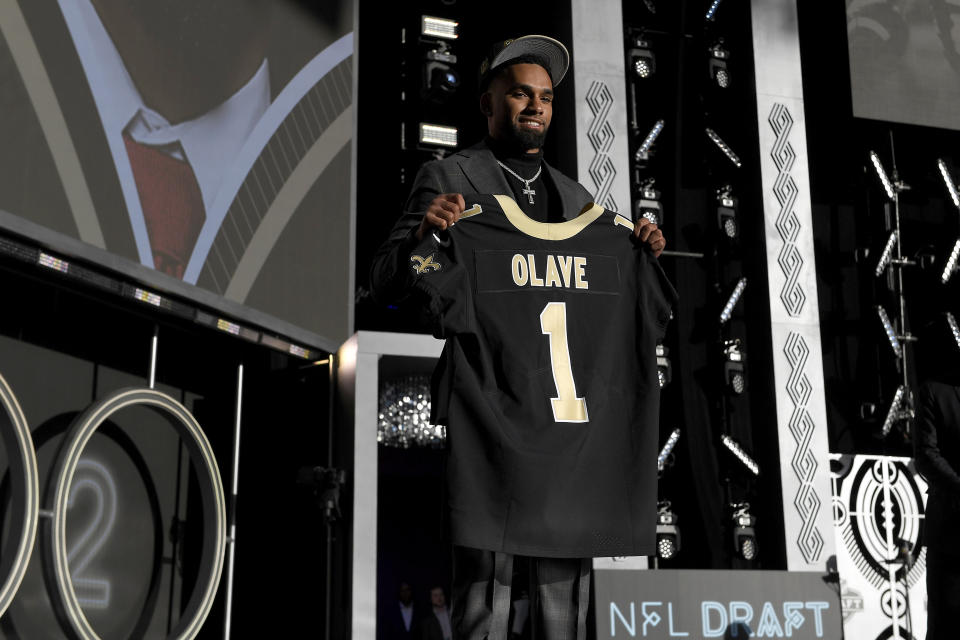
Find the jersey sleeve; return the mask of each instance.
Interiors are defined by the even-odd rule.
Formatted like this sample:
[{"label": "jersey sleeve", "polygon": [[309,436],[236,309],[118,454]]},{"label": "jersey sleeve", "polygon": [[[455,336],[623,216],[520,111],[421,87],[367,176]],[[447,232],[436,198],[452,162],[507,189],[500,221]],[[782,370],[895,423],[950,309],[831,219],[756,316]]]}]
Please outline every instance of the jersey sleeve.
[{"label": "jersey sleeve", "polygon": [[472,329],[473,307],[471,280],[468,266],[465,262],[463,247],[458,246],[456,230],[452,228],[449,232],[429,234],[410,254],[408,267],[414,280],[413,288],[425,297],[432,331],[435,337],[445,339],[455,334],[468,332]]},{"label": "jersey sleeve", "polygon": [[643,311],[651,320],[657,333],[658,340],[663,338],[673,310],[679,299],[677,292],[658,262],[644,246],[638,244],[635,248],[638,254],[637,258],[639,273],[638,281],[640,286],[638,301]]}]

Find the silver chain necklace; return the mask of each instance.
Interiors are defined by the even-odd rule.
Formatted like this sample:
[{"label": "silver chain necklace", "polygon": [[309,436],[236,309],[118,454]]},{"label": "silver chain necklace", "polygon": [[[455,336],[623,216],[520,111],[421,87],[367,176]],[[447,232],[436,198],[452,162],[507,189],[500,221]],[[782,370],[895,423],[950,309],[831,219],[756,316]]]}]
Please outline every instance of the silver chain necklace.
[{"label": "silver chain necklace", "polygon": [[519,175],[502,162],[497,159],[497,163],[506,171],[524,183],[524,188],[522,191],[523,194],[527,195],[529,204],[534,204],[534,196],[536,195],[536,191],[530,187],[530,183],[536,180],[540,176],[542,169],[542,165],[539,166],[535,175],[529,179],[525,179]]}]

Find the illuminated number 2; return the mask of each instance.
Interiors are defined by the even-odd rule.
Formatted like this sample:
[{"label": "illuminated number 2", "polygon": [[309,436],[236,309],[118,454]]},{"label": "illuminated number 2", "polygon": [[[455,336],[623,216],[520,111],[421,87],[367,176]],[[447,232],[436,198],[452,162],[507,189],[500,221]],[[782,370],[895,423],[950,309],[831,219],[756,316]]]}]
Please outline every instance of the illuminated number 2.
[{"label": "illuminated number 2", "polygon": [[111,581],[88,576],[88,566],[99,553],[111,534],[115,524],[118,504],[116,484],[108,468],[99,462],[91,459],[81,458],[78,463],[67,506],[73,506],[79,493],[88,492],[95,500],[94,513],[86,528],[79,536],[68,553],[68,560],[72,562],[71,576],[80,605],[86,608],[105,609],[109,607],[111,596]]},{"label": "illuminated number 2", "polygon": [[566,306],[564,302],[549,302],[540,314],[541,332],[549,336],[552,371],[558,396],[550,399],[555,422],[588,422],[588,417],[585,399],[577,396],[571,363],[568,342],[566,318]]}]

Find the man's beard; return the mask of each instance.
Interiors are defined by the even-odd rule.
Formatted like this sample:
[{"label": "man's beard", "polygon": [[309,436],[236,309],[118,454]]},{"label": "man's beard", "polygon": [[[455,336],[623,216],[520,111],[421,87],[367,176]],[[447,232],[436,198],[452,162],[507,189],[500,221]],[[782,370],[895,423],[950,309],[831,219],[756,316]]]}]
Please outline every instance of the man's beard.
[{"label": "man's beard", "polygon": [[541,149],[545,141],[548,128],[544,127],[539,131],[523,128],[515,124],[511,128],[512,137],[516,144],[524,151],[528,151],[534,149]]}]

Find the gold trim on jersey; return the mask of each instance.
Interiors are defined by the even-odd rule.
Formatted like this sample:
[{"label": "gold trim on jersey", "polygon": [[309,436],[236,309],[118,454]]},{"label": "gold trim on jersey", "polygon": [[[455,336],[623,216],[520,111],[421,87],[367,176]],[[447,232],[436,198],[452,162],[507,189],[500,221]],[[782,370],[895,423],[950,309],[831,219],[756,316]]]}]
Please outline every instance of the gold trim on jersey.
[{"label": "gold trim on jersey", "polygon": [[462,212],[459,219],[464,219],[472,217],[479,214],[483,212],[481,205],[475,203],[472,207]]},{"label": "gold trim on jersey", "polygon": [[619,225],[627,228],[632,231],[634,229],[634,225],[630,223],[629,219],[617,213],[614,219],[614,225]]},{"label": "gold trim on jersey", "polygon": [[565,240],[573,237],[598,218],[604,213],[604,209],[596,204],[586,206],[578,217],[564,222],[554,223],[547,223],[536,221],[528,217],[511,197],[504,195],[495,195],[496,198],[509,222],[520,231],[530,236],[546,240]]}]

